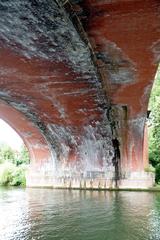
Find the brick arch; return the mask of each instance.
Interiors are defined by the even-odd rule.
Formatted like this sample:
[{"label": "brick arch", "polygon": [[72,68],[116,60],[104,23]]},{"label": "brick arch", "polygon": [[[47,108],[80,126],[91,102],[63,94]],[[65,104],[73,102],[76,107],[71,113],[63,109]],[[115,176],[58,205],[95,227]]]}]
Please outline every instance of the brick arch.
[{"label": "brick arch", "polygon": [[32,176],[31,177],[33,170],[35,175],[43,171],[43,172],[48,170],[47,169],[48,164],[52,164],[52,158],[50,148],[46,140],[37,127],[22,114],[22,113],[10,106],[8,104],[1,100],[0,103],[0,118],[2,119],[12,127],[18,134],[21,137],[29,152],[30,158],[30,168],[29,172],[30,176],[30,180],[28,181],[34,181],[34,176]]},{"label": "brick arch", "polygon": [[[60,177],[67,177],[78,178],[81,182],[81,176],[98,178],[102,176],[110,180],[108,186],[114,186],[115,163],[120,163],[121,171],[120,187],[126,186],[131,187],[148,186],[152,185],[152,179],[144,172],[143,153],[144,127],[150,90],[152,85],[155,71],[155,63],[160,59],[159,24],[159,17],[158,13],[160,5],[157,0],[136,1],[126,0],[102,1],[95,0],[77,1],[66,1],[62,4],[60,0],[55,1],[49,0],[32,4],[28,1],[24,3],[17,0],[13,1],[9,0],[0,3],[0,98],[19,111],[34,123],[50,145],[60,173]],[[116,159],[116,155],[121,156]]]}]

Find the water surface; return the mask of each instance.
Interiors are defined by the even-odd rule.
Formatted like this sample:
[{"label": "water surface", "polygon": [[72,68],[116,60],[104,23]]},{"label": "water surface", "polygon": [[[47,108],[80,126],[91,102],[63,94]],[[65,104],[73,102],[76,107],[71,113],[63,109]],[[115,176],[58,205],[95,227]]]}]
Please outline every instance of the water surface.
[{"label": "water surface", "polygon": [[136,192],[115,192],[81,191],[76,190],[72,191],[64,190],[40,189],[10,189],[0,188],[0,240],[160,240],[160,193]]}]

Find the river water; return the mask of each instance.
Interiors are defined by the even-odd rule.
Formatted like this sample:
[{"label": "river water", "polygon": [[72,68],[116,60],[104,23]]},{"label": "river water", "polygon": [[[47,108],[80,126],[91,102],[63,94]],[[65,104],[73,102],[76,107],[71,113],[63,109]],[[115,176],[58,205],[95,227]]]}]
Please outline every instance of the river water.
[{"label": "river water", "polygon": [[81,191],[75,190],[71,191],[67,190],[37,189],[21,189],[15,188],[11,189],[1,188],[0,191],[0,240],[84,240],[160,240],[160,193],[138,192],[115,192]]}]

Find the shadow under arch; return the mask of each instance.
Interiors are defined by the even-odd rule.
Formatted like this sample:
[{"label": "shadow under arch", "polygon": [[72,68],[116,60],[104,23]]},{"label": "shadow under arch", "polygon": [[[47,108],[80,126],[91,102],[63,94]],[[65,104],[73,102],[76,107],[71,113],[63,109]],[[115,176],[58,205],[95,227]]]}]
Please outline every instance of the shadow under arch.
[{"label": "shadow under arch", "polygon": [[[21,113],[4,102],[5,101],[0,100],[0,118],[6,122],[8,124],[16,131],[23,141],[27,148],[29,152],[30,160],[30,165],[29,169],[27,173],[27,184],[28,186],[37,185],[39,181],[41,185],[45,184],[44,180],[44,176],[48,170],[48,165],[52,164],[52,156],[49,145],[44,137],[35,125],[30,121]],[[43,181],[44,183],[41,182]]]}]

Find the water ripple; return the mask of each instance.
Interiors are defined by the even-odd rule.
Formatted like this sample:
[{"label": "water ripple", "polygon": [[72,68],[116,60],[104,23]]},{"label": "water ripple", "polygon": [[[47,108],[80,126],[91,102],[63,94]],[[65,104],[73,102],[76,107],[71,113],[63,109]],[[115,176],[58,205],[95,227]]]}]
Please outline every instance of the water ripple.
[{"label": "water ripple", "polygon": [[82,191],[52,190],[50,189],[4,189],[0,189],[0,240],[86,240],[160,240],[160,193],[132,192],[114,192]]}]

